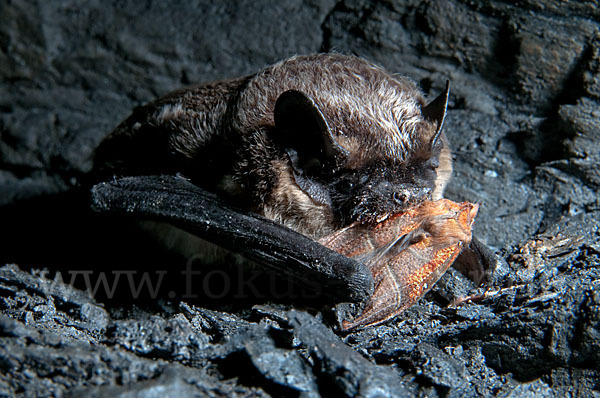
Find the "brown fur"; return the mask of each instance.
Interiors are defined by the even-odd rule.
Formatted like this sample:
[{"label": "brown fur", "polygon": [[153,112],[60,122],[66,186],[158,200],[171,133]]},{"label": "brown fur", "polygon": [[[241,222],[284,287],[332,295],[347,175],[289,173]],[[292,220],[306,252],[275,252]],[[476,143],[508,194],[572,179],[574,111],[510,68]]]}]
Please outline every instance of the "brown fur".
[{"label": "brown fur", "polygon": [[[409,79],[392,75],[362,58],[332,54],[319,54],[289,58],[248,77],[203,85],[177,91],[138,109],[109,136],[98,149],[95,161],[95,171],[100,177],[115,174],[150,174],[164,172],[180,172],[190,177],[197,183],[250,210],[257,212],[314,238],[328,234],[356,215],[340,215],[341,210],[319,203],[297,185],[287,154],[269,138],[275,129],[273,113],[276,101],[283,92],[293,89],[300,91],[313,100],[324,116],[337,143],[349,153],[340,166],[346,173],[359,175],[362,170],[378,170],[410,164],[415,166],[388,174],[408,178],[413,171],[419,169],[420,161],[432,156],[426,148],[438,125],[423,118],[422,109],[425,103],[421,93]],[[439,200],[452,170],[450,153],[445,137],[442,137],[437,172],[430,197]],[[368,191],[377,187],[365,186],[362,191],[372,214],[395,211],[394,207],[379,206],[376,200],[367,201]],[[336,181],[330,181],[326,187],[333,189]]]}]

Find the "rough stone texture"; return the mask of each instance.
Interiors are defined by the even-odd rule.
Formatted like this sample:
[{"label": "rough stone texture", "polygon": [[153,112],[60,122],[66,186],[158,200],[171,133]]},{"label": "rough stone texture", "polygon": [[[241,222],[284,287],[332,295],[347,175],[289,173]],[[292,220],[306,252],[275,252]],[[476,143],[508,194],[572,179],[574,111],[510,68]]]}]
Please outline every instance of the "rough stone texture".
[{"label": "rough stone texture", "polygon": [[[600,8],[594,1],[372,1],[358,0],[303,1],[177,2],[126,1],[117,3],[25,0],[0,2],[0,264],[9,264],[0,269],[0,396],[112,396],[122,397],[189,396],[505,396],[600,396],[600,174],[600,40],[599,36]],[[136,106],[183,85],[250,73],[292,54],[320,51],[355,53],[415,79],[429,96],[434,97],[451,79],[452,91],[446,129],[455,153],[455,175],[447,196],[482,203],[474,231],[504,258],[488,291],[477,287],[459,273],[451,269],[423,300],[390,323],[349,334],[339,333],[338,321],[353,306],[325,307],[309,302],[228,296],[220,301],[205,295],[180,301],[168,293],[188,289],[178,277],[186,265],[149,244],[134,227],[90,215],[84,194],[73,190],[90,167],[90,155],[97,144]],[[158,292],[132,297],[139,277],[146,274],[152,284],[162,271],[169,273]],[[111,285],[116,272],[125,272],[119,284]],[[469,295],[471,302],[456,304]],[[98,279],[103,269],[107,280]]]}]

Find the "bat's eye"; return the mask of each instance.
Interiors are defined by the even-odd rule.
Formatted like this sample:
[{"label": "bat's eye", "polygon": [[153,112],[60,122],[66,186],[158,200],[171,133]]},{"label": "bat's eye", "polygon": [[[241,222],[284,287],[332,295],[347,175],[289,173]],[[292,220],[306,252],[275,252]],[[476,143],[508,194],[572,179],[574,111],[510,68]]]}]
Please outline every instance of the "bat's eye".
[{"label": "bat's eye", "polygon": [[354,188],[355,184],[351,181],[345,180],[344,182],[343,180],[339,187],[340,191],[345,192],[349,192]]}]

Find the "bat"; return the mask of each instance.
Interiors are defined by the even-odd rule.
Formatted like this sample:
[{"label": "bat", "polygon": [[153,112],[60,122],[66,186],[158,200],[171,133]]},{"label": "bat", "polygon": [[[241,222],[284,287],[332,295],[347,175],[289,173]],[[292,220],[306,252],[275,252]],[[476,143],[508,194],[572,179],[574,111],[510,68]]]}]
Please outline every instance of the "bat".
[{"label": "bat", "polygon": [[[355,223],[371,228],[392,215],[399,214],[424,203],[441,199],[452,170],[451,153],[443,129],[449,95],[449,83],[443,93],[427,104],[419,89],[410,79],[392,74],[362,58],[337,54],[316,54],[289,58],[248,76],[194,86],[176,91],[135,109],[96,149],[91,177],[94,183],[125,176],[182,175],[194,185],[221,201],[229,215],[238,212],[255,214],[262,217],[251,231],[256,234],[264,233],[257,225],[264,225],[267,232],[267,219],[314,240],[321,239]],[[171,210],[168,217],[152,217],[179,227],[159,230],[162,236],[179,233],[183,224],[189,245],[174,248],[187,256],[204,249],[218,253],[232,232],[226,229],[218,240],[210,234],[199,234]],[[482,248],[467,263],[467,269],[476,268],[482,274],[490,262]],[[281,263],[274,267],[286,275],[285,266]],[[271,245],[271,251],[284,250],[283,246]],[[107,210],[119,208],[119,204],[113,201]],[[162,191],[155,186],[154,194],[160,195]],[[268,256],[263,253],[257,256],[264,260]]]},{"label": "bat", "polygon": [[138,108],[105,139],[95,151],[93,174],[98,182],[117,176],[168,174],[180,173],[197,185],[239,208],[257,213],[314,239],[321,238],[354,221],[373,222],[383,214],[393,214],[422,201],[440,199],[452,169],[450,151],[442,129],[448,98],[449,88],[428,105],[415,84],[406,78],[392,75],[381,68],[361,58],[334,54],[317,54],[287,59],[250,76],[197,86],[177,91]]},{"label": "bat", "polygon": [[413,304],[427,293],[455,260],[463,248],[471,242],[471,228],[479,206],[466,202],[460,204],[444,199],[433,202],[429,201],[392,216],[373,226],[354,223],[320,240],[320,243],[343,255],[355,258],[369,267],[374,280],[374,292],[367,302],[361,314],[351,322],[343,320],[342,329],[347,330],[380,324],[392,318]]}]

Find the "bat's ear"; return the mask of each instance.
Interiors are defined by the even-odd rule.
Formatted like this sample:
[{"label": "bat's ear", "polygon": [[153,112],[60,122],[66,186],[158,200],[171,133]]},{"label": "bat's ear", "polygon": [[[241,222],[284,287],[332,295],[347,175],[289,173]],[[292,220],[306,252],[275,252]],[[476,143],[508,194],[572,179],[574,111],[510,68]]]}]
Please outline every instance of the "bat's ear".
[{"label": "bat's ear", "polygon": [[280,95],[276,102],[274,110],[274,117],[276,130],[272,139],[291,155],[294,168],[300,168],[305,171],[314,164],[319,164],[323,165],[337,159],[344,158],[348,155],[348,151],[339,145],[332,132],[326,119],[316,103],[304,93],[296,90],[288,90]]},{"label": "bat's ear", "polygon": [[422,109],[422,113],[425,119],[429,122],[435,123],[437,127],[433,135],[430,140],[430,147],[433,148],[436,144],[441,134],[446,114],[449,96],[450,82],[446,81],[446,90],[430,103]]}]

